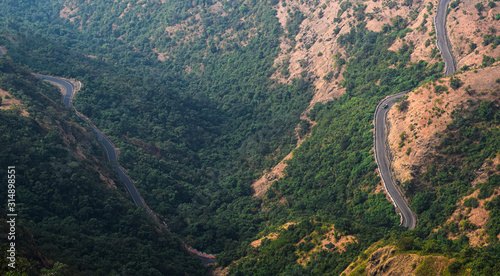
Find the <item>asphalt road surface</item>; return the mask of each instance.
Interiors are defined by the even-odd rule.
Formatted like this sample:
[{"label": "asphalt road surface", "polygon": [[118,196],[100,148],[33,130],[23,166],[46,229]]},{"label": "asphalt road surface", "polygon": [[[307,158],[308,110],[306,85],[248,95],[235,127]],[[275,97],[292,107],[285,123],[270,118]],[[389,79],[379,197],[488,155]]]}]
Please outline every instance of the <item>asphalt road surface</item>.
[{"label": "asphalt road surface", "polygon": [[[379,103],[375,113],[374,122],[375,135],[374,136],[375,157],[384,186],[394,204],[397,208],[401,216],[401,225],[410,229],[416,228],[416,216],[411,210],[395,185],[389,167],[389,162],[386,153],[387,152],[386,145],[386,128],[385,119],[388,111],[395,102],[405,94],[403,93],[399,93],[388,97]],[[383,107],[387,104],[386,108]]]},{"label": "asphalt road surface", "polygon": [[[134,202],[137,206],[146,207],[144,203],[141,199],[140,195],[138,191],[130,178],[126,175],[122,169],[118,164],[117,156],[114,148],[112,144],[105,135],[90,122],[89,123],[86,119],[76,114],[81,118],[87,122],[92,128],[96,134],[99,141],[104,148],[106,152],[107,157],[111,164],[113,168],[119,176],[122,181],[124,182],[126,187]],[[66,80],[59,78],[36,74],[33,74],[36,76],[50,82],[58,84],[64,87],[66,92],[63,99],[63,105],[70,107],[71,105],[71,99],[74,92],[74,88],[72,83]],[[148,209],[145,210],[151,215]]]},{"label": "asphalt road surface", "polygon": [[438,4],[437,13],[435,17],[435,24],[437,41],[437,45],[445,62],[446,66],[445,75],[449,75],[454,74],[456,70],[455,66],[456,66],[454,59],[451,52],[451,46],[449,43],[446,32],[446,18],[448,5],[451,0],[440,0]]}]

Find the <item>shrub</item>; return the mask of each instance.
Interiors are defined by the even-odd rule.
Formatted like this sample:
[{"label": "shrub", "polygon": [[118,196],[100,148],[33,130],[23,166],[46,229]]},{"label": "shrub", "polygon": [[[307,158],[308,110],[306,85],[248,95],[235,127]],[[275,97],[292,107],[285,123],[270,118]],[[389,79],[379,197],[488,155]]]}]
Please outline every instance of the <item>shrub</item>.
[{"label": "shrub", "polygon": [[470,197],[472,198],[469,198],[465,200],[464,201],[463,206],[468,207],[475,208],[479,206],[478,200],[474,197]]},{"label": "shrub", "polygon": [[481,13],[484,9],[484,4],[482,3],[477,3],[474,7],[477,9],[478,13]]},{"label": "shrub", "polygon": [[435,93],[437,94],[441,94],[443,92],[448,91],[448,88],[446,86],[440,85],[436,85],[434,91],[435,89]]},{"label": "shrub", "polygon": [[460,4],[460,0],[457,0],[450,3],[450,8],[454,9],[455,8]]},{"label": "shrub", "polygon": [[455,90],[459,88],[462,84],[461,79],[457,77],[453,77],[453,75],[450,80],[450,86]]}]

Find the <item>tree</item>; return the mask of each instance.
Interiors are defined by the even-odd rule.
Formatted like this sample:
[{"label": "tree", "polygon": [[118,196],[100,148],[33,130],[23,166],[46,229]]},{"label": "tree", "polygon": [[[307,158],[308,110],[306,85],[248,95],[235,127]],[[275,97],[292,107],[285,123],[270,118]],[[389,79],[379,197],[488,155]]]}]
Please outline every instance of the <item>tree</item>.
[{"label": "tree", "polygon": [[459,88],[462,84],[461,79],[457,77],[453,77],[453,75],[450,79],[450,86],[455,90]]},{"label": "tree", "polygon": [[480,13],[482,12],[484,8],[484,4],[482,3],[478,3],[474,6],[477,10],[479,14]]}]

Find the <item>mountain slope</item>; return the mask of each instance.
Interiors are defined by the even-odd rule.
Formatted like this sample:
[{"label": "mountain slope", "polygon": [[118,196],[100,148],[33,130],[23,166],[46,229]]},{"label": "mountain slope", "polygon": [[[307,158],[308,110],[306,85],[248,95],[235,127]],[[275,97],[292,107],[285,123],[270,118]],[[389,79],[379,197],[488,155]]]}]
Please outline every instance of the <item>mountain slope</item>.
[{"label": "mountain slope", "polygon": [[[51,269],[65,275],[108,275],[112,273],[149,274],[201,275],[205,272],[196,259],[190,257],[176,238],[172,234],[159,231],[141,210],[136,210],[124,195],[123,186],[118,190],[107,187],[106,180],[112,177],[115,183],[117,178],[104,160],[100,148],[90,132],[74,122],[70,111],[58,104],[60,93],[56,87],[48,87],[20,66],[8,58],[0,57],[0,88],[11,92],[13,97],[19,98],[30,114],[27,118],[9,110],[0,110],[1,141],[4,146],[0,154],[0,161],[3,167],[16,166],[16,211],[18,215],[17,249],[19,260],[17,271],[39,274]],[[7,272],[7,262],[2,262],[2,271]],[[2,189],[2,199],[7,197],[7,189]],[[6,230],[4,222],[1,227]]]}]

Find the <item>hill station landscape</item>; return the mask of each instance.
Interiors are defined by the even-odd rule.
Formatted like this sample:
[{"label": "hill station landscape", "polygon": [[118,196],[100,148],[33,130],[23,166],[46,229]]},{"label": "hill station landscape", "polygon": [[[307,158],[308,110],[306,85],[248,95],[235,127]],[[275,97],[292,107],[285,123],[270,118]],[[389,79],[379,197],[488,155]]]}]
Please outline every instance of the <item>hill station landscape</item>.
[{"label": "hill station landscape", "polygon": [[500,0],[44,0],[0,0],[0,108],[1,244],[0,275],[297,275],[500,275]]}]

